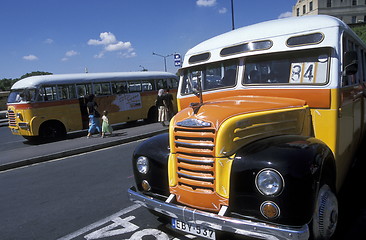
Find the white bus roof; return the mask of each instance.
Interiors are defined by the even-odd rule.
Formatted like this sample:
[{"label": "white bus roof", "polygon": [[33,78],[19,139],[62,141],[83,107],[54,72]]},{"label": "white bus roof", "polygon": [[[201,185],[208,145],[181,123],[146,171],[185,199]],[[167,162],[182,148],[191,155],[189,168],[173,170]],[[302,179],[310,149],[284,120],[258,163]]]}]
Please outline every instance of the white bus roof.
[{"label": "white bus roof", "polygon": [[[187,52],[184,61],[183,67],[193,66],[197,64],[188,64],[189,57],[199,54],[208,52],[212,55],[210,61],[216,61],[220,60],[220,55],[216,56],[217,53],[223,48],[260,40],[273,40],[273,38],[284,36],[294,36],[326,29],[327,28],[340,27],[344,29],[350,29],[347,25],[337,18],[325,15],[315,15],[313,16],[292,17],[288,18],[280,19],[264,22],[240,28],[217,36],[207,40],[195,46]],[[285,46],[285,42],[281,42],[281,46]],[[334,42],[335,39],[331,40]],[[273,43],[275,46],[276,42]]]},{"label": "white bus roof", "polygon": [[88,73],[66,74],[44,75],[34,76],[22,79],[18,81],[13,85],[11,89],[35,88],[41,85],[52,85],[59,84],[57,85],[66,84],[80,83],[101,82],[132,80],[159,79],[166,78],[177,78],[177,76],[171,73],[165,72],[145,71],[147,72],[120,72],[98,73]]}]

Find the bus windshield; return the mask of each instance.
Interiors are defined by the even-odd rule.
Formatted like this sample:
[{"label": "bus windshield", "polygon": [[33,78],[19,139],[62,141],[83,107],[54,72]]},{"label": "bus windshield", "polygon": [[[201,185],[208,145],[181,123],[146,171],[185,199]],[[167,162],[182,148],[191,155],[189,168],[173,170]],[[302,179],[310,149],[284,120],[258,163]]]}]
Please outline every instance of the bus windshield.
[{"label": "bus windshield", "polygon": [[243,81],[244,84],[325,84],[327,81],[327,76],[329,61],[329,51],[303,51],[301,52],[294,52],[290,53],[288,52],[279,54],[248,57],[245,61],[245,69]]},{"label": "bus windshield", "polygon": [[239,62],[238,60],[222,62],[218,63],[213,63],[205,65],[201,65],[197,67],[190,68],[185,70],[183,80],[181,91],[182,95],[195,93],[198,88],[197,83],[201,81],[203,91],[213,89],[226,87],[230,87],[235,85],[236,81],[237,70]]},{"label": "bus windshield", "polygon": [[34,101],[36,89],[16,89],[12,90],[8,97],[7,103],[12,103],[27,102]]}]

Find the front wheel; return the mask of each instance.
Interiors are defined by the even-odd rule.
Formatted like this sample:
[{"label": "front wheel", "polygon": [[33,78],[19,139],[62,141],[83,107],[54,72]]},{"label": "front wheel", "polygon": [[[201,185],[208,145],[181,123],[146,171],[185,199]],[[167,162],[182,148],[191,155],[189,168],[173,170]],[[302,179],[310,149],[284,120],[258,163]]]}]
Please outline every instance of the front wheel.
[{"label": "front wheel", "polygon": [[320,189],[317,198],[317,200],[313,216],[312,226],[313,234],[313,240],[326,240],[330,239],[333,234],[335,233],[337,225],[338,217],[338,204],[337,197],[331,189],[327,184],[323,184]]},{"label": "front wheel", "polygon": [[47,122],[42,125],[40,129],[39,136],[43,139],[50,139],[61,138],[65,136],[66,135],[66,131],[64,126],[61,123],[57,122]]}]

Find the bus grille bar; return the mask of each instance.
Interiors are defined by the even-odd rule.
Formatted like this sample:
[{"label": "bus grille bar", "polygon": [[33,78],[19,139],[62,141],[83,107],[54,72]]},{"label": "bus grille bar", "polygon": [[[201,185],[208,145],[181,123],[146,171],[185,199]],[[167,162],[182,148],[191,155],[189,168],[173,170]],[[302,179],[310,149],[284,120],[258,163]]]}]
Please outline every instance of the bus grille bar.
[{"label": "bus grille bar", "polygon": [[8,116],[9,126],[16,127],[16,116],[14,112],[15,111],[9,110],[8,111]]}]

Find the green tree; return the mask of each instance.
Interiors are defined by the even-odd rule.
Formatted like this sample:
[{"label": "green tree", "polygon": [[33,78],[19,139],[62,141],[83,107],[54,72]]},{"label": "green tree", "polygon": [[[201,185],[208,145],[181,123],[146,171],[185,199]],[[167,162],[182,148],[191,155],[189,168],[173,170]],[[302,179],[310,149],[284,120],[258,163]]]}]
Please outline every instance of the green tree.
[{"label": "green tree", "polygon": [[364,24],[361,25],[351,26],[352,30],[366,43],[366,25]]},{"label": "green tree", "polygon": [[33,76],[46,75],[52,75],[52,73],[48,72],[38,71],[34,71],[34,72],[23,74],[20,78],[12,79],[5,78],[0,80],[0,90],[3,91],[8,91],[10,90],[12,85],[19,80],[25,78]]}]

